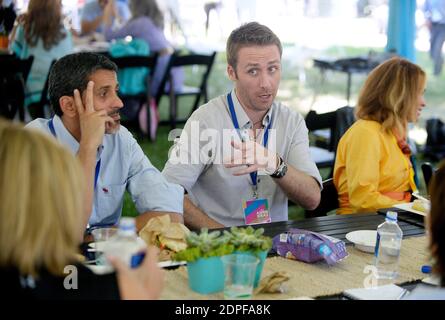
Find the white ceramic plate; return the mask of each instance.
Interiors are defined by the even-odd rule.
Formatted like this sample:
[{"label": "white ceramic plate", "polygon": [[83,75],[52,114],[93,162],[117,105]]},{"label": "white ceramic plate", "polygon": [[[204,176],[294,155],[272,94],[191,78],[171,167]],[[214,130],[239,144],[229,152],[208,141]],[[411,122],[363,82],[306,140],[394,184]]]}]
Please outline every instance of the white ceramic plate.
[{"label": "white ceramic plate", "polygon": [[[92,242],[88,244],[90,248],[95,249],[90,251],[104,251],[105,245],[109,242],[107,241],[98,241],[96,242]],[[141,245],[145,245],[145,241],[142,238],[138,237],[137,236],[137,241],[141,243]]]},{"label": "white ceramic plate", "polygon": [[374,230],[360,230],[358,231],[354,231],[347,234],[346,235],[346,239],[351,242],[354,243],[355,246],[358,250],[370,253],[374,253],[375,246],[377,234],[378,233]]},{"label": "white ceramic plate", "polygon": [[185,261],[177,261],[167,260],[169,261],[164,261],[158,262],[158,266],[162,268],[172,267],[177,266],[185,265],[188,263]]},{"label": "white ceramic plate", "polygon": [[109,266],[101,265],[86,265],[86,267],[87,267],[95,273],[100,275],[112,273],[114,271],[113,267]]},{"label": "white ceramic plate", "polygon": [[[101,241],[97,242],[92,242],[88,244],[90,248],[94,249],[94,251],[104,251],[104,248],[107,243],[107,241]],[[91,251],[93,251],[92,249]]]},{"label": "white ceramic plate", "polygon": [[418,214],[424,216],[428,215],[427,214],[427,213],[416,210],[412,208],[413,204],[413,202],[409,202],[411,203],[405,203],[394,205],[395,208],[402,209],[402,210]]}]

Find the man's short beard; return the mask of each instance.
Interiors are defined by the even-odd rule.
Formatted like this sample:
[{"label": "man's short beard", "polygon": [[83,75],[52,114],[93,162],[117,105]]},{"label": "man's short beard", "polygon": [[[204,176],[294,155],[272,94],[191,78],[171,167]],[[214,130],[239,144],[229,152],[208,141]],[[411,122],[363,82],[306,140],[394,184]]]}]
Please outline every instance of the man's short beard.
[{"label": "man's short beard", "polygon": [[106,134],[114,134],[118,132],[120,128],[120,120],[116,121],[115,120],[112,126],[106,124],[105,131]]}]

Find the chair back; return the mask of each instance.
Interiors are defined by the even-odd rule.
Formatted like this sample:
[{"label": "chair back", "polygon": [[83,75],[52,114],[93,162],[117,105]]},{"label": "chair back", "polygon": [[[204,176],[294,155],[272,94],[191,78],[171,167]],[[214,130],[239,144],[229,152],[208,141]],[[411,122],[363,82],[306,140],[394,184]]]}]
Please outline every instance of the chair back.
[{"label": "chair back", "polygon": [[9,119],[13,119],[18,111],[19,115],[19,119],[24,122],[24,107],[26,83],[32,64],[34,57],[30,56],[28,59],[22,60],[13,55],[0,55],[0,116],[3,116]]},{"label": "chair back", "polygon": [[[146,72],[146,76],[140,79],[144,82],[137,86],[145,90],[134,93],[121,93],[120,97],[125,102],[135,101],[136,105],[135,111],[133,116],[129,116],[128,119],[122,119],[122,123],[127,126],[137,129],[139,134],[142,134],[143,132],[139,125],[138,117],[144,104],[149,105],[151,96],[150,93],[150,84],[155,68],[158,56],[158,54],[156,53],[149,56],[135,56],[109,57],[117,66],[120,72],[132,70],[129,68],[143,68]],[[147,115],[144,121],[146,123],[149,133],[150,131],[150,108],[147,107]]]},{"label": "chair back", "polygon": [[425,156],[433,161],[437,162],[445,158],[445,123],[441,119],[437,117],[433,117],[426,120],[427,139],[424,151]]},{"label": "chair back", "polygon": [[428,162],[424,162],[426,163],[422,163],[421,167],[424,179],[426,189],[429,194],[429,184],[433,175],[435,170],[432,164]]},{"label": "chair back", "polygon": [[[179,53],[175,52],[170,59],[165,72],[161,81],[155,97],[156,104],[159,106],[160,101],[164,95],[169,96],[170,100],[170,123],[174,128],[177,123],[184,123],[187,119],[176,119],[176,101],[179,96],[195,96],[195,100],[190,114],[198,108],[201,98],[204,98],[204,102],[208,102],[207,85],[208,79],[216,56],[216,52],[212,52],[210,55],[200,54],[194,54],[180,55]],[[184,86],[181,91],[175,91],[173,84],[167,91],[166,86],[168,82],[172,84],[172,69],[179,67],[200,67],[198,66],[205,67],[204,71],[201,76],[196,87]]]},{"label": "chair back", "polygon": [[349,106],[345,106],[331,112],[319,114],[312,110],[307,115],[305,121],[308,129],[312,136],[321,136],[323,138],[315,141],[315,146],[311,146],[311,155],[318,168],[332,168],[328,176],[328,177],[332,177],[335,160],[335,156],[338,144],[343,135],[355,121],[354,108]]},{"label": "chair back", "polygon": [[141,97],[143,94],[146,98],[149,94],[149,87],[152,75],[153,75],[157,60],[158,56],[156,52],[155,54],[148,56],[135,56],[113,57],[109,57],[118,67],[119,71],[125,71],[129,68],[141,68],[147,70],[147,76],[142,80],[146,81],[143,84],[144,89],[145,89],[143,93],[139,92],[134,94],[126,94],[122,96],[135,97]]},{"label": "chair back", "polygon": [[321,192],[321,198],[320,203],[316,209],[312,210],[305,210],[305,217],[307,218],[325,216],[327,215],[327,213],[339,207],[338,193],[333,182],[333,178],[323,181],[323,189]]},{"label": "chair back", "polygon": [[[45,118],[45,106],[50,106],[49,95],[48,97],[49,80],[49,76],[52,68],[55,63],[56,63],[57,59],[54,59],[51,63],[45,82],[43,89],[41,93],[41,97],[39,101],[37,102],[31,103],[28,107],[30,114],[33,119],[40,118]],[[53,116],[53,111],[51,108],[50,112],[49,117]]]}]

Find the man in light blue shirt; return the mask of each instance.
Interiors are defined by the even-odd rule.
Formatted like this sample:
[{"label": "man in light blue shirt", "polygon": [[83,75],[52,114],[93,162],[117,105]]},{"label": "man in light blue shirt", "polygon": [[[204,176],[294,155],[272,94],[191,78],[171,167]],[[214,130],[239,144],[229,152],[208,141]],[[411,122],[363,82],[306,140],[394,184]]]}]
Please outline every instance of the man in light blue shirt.
[{"label": "man in light blue shirt", "polygon": [[116,65],[103,55],[85,52],[68,55],[58,60],[51,70],[49,81],[49,95],[51,104],[56,114],[52,119],[36,119],[26,126],[40,129],[50,134],[76,154],[82,165],[86,177],[85,225],[96,226],[113,225],[117,223],[121,215],[125,190],[129,192],[140,215],[135,219],[139,231],[151,217],[168,214],[173,222],[183,222],[183,188],[178,185],[167,182],[160,172],[152,165],[128,130],[120,125],[119,111],[124,105],[118,96],[117,69]]},{"label": "man in light blue shirt", "polygon": [[424,12],[427,23],[430,30],[430,55],[434,63],[434,75],[441,75],[443,63],[442,48],[445,41],[445,0],[426,0],[424,4]]},{"label": "man in light blue shirt", "polygon": [[122,25],[126,22],[131,18],[131,13],[128,6],[126,2],[111,0],[92,0],[86,3],[82,11],[81,26],[81,31],[83,35],[88,34],[92,32],[97,32],[102,33],[104,29],[103,25],[107,16],[111,16],[113,23],[117,23],[118,25]]}]

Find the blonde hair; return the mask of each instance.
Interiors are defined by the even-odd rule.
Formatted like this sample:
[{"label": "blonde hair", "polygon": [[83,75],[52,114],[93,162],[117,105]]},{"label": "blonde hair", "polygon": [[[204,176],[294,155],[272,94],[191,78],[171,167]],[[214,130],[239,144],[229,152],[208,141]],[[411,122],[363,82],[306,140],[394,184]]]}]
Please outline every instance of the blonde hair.
[{"label": "blonde hair", "polygon": [[373,120],[381,123],[384,130],[389,132],[394,129],[401,135],[405,135],[408,121],[410,116],[418,103],[418,98],[424,88],[426,81],[426,74],[420,67],[402,58],[394,57],[381,64],[372,71],[368,77],[360,93],[355,115],[358,119]]},{"label": "blonde hair", "polygon": [[21,274],[37,276],[42,269],[56,275],[61,275],[65,266],[73,262],[81,240],[82,232],[82,225],[83,177],[80,165],[71,153],[51,137],[30,129],[25,129],[20,125],[10,123],[0,119],[0,266],[17,268]]}]

